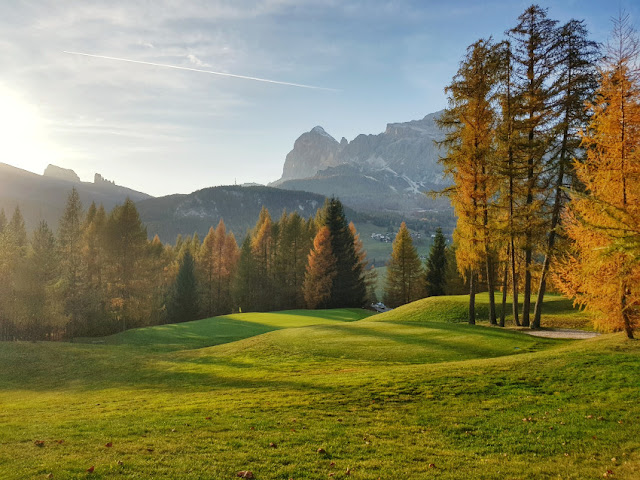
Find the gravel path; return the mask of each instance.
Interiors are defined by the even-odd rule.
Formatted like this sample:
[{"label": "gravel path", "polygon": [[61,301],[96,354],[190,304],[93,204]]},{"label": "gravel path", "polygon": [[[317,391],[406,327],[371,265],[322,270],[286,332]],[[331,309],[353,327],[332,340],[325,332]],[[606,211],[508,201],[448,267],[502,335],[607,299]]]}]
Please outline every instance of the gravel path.
[{"label": "gravel path", "polygon": [[595,332],[591,332],[579,330],[567,329],[553,329],[549,330],[519,330],[526,334],[538,337],[552,338],[573,339],[586,339],[595,337],[601,334]]}]

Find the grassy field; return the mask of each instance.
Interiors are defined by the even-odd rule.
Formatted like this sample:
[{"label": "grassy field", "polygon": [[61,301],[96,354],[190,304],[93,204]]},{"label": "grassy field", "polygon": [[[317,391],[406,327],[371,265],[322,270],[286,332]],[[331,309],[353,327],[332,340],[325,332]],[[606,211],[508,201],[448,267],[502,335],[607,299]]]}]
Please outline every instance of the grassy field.
[{"label": "grassy field", "polygon": [[[122,478],[233,479],[241,471],[251,470],[256,479],[396,479],[400,478],[475,479],[552,479],[638,478],[640,467],[640,345],[616,333],[579,341],[540,339],[516,331],[458,323],[464,312],[465,296],[423,300],[381,315],[370,316],[357,310],[305,311],[239,315],[132,331],[103,339],[105,344],[55,343],[0,343],[0,478]],[[559,298],[551,300],[547,321],[583,318]]]}]

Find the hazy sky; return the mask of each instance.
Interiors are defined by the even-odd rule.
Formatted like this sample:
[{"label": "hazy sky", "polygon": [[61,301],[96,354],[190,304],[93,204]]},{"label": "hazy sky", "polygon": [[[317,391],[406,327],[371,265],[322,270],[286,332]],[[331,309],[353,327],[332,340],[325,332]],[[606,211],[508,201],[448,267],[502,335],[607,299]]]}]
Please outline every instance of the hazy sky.
[{"label": "hazy sky", "polygon": [[[467,46],[482,36],[500,38],[530,2],[512,1],[467,1],[231,0],[226,1],[134,0],[115,1],[13,0],[0,2],[0,161],[41,174],[48,163],[74,169],[83,180],[91,180],[95,171],[120,184],[153,194],[186,193],[208,186],[249,182],[266,183],[280,178],[284,159],[298,135],[320,124],[334,137],[352,139],[359,133],[380,133],[388,123],[417,119],[446,106],[443,88],[450,81]],[[549,16],[564,22],[572,18],[585,19],[595,41],[605,41],[611,28],[610,18],[624,8],[637,26],[640,20],[640,8],[635,1],[559,0],[538,3],[549,8]],[[311,89],[63,53],[71,51],[324,87],[332,90]]]}]

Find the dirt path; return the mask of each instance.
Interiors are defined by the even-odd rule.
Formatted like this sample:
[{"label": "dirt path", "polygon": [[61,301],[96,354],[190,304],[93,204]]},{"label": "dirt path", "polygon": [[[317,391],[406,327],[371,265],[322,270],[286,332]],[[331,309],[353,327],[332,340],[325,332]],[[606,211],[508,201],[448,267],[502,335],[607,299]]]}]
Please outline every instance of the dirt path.
[{"label": "dirt path", "polygon": [[595,332],[591,332],[579,330],[567,329],[534,330],[523,329],[522,332],[532,336],[550,338],[573,339],[586,339],[595,337],[601,334]]}]

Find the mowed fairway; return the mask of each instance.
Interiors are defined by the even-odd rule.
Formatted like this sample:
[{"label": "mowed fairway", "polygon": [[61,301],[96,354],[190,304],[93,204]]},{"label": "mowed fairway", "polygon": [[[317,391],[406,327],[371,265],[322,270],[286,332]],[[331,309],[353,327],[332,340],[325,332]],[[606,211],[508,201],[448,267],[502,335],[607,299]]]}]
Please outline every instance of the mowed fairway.
[{"label": "mowed fairway", "polygon": [[[514,331],[459,323],[464,296],[422,300],[385,314],[370,316],[359,310],[306,311],[238,315],[132,331],[103,339],[105,343],[0,343],[0,478],[145,478],[231,479],[249,469],[256,479],[391,479],[408,478],[473,479],[604,478],[640,478],[640,346],[617,333],[579,341],[545,340]],[[560,302],[548,312],[564,319],[578,316]]]}]

